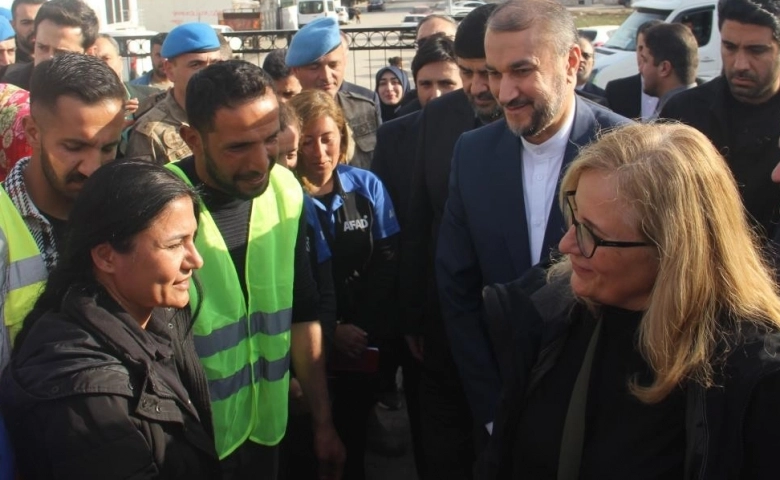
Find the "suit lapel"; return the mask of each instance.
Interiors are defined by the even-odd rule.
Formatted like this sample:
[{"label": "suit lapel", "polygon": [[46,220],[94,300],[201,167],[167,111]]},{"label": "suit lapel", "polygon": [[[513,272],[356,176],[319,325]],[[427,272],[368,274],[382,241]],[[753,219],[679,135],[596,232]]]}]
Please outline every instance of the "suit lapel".
[{"label": "suit lapel", "polygon": [[556,194],[551,205],[542,248],[541,260],[543,261],[550,252],[557,249],[558,242],[565,232],[566,224],[558,202],[558,196],[563,176],[569,165],[579,153],[580,148],[588,144],[595,136],[598,124],[592,111],[584,101],[579,98],[575,98],[575,113],[571,133],[566,148],[556,188]]},{"label": "suit lapel", "polygon": [[500,120],[504,125],[504,131],[495,148],[495,174],[491,176],[497,183],[492,190],[496,196],[492,202],[494,206],[500,213],[494,217],[506,223],[503,229],[506,247],[512,262],[517,277],[530,267],[530,248],[523,190],[522,149],[520,139],[511,132],[506,125],[505,120]]}]

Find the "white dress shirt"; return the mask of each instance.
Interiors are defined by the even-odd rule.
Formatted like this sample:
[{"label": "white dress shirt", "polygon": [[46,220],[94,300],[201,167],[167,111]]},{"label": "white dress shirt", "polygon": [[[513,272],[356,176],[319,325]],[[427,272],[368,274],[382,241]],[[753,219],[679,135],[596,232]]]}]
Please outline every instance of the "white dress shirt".
[{"label": "white dress shirt", "polygon": [[575,110],[574,104],[559,131],[544,143],[537,145],[528,142],[521,136],[522,146],[522,163],[523,189],[526,218],[529,234],[530,255],[532,264],[537,264],[541,260],[543,243],[549,217],[550,210],[557,197],[557,186],[565,152],[573,125]]}]

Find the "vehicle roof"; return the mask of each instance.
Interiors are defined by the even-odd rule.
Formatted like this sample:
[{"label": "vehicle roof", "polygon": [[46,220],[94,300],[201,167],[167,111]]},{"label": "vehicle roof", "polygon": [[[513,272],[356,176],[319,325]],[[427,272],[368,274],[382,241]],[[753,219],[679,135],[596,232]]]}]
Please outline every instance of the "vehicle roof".
[{"label": "vehicle roof", "polygon": [[683,7],[687,7],[706,6],[710,5],[717,6],[717,0],[637,0],[630,5],[635,9],[644,8],[662,10],[674,10]]}]

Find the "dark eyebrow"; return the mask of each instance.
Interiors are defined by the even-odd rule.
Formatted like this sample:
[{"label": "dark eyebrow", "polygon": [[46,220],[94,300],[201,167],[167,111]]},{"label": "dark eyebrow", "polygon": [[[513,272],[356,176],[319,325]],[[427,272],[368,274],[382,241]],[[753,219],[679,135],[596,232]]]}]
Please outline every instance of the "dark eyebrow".
[{"label": "dark eyebrow", "polygon": [[528,59],[523,59],[512,63],[509,66],[510,70],[518,69],[519,68],[529,66],[536,68],[538,64]]}]

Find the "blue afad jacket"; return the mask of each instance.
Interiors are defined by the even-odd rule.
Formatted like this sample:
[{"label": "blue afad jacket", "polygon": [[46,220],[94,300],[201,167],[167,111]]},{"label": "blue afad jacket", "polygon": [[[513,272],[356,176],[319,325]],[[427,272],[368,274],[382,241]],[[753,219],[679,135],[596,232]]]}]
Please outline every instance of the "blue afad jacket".
[{"label": "blue afad jacket", "polygon": [[[338,319],[342,321],[356,324],[368,332],[383,336],[390,333],[387,329],[391,320],[389,312],[398,265],[398,234],[400,230],[392,202],[383,184],[372,172],[340,164],[333,172],[333,195],[312,198],[312,207],[306,208],[307,222],[314,232],[320,229],[331,254],[334,284],[337,296]],[[316,245],[318,252],[325,249],[325,245]]]}]

